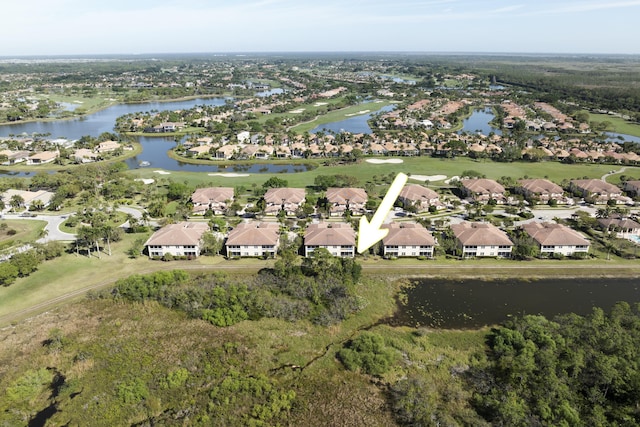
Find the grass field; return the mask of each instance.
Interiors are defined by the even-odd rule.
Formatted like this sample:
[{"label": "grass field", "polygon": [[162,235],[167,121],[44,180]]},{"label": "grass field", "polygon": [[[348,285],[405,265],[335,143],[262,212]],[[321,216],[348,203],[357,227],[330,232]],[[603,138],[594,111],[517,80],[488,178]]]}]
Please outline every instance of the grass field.
[{"label": "grass field", "polygon": [[611,122],[612,128],[608,130],[613,132],[618,133],[640,137],[640,125],[632,123],[619,117],[617,117],[605,114],[599,114],[589,113],[590,121],[603,122]]},{"label": "grass field", "polygon": [[24,220],[12,220],[2,219],[0,222],[0,251],[8,249],[14,246],[20,245],[24,243],[33,242],[39,238],[39,233],[46,225],[46,221]]},{"label": "grass field", "polygon": [[[356,105],[341,109],[332,111],[326,114],[321,115],[315,118],[314,120],[296,125],[291,127],[292,130],[298,133],[304,133],[309,131],[320,125],[344,120],[357,115],[378,111],[384,107],[392,104],[391,102],[385,101],[380,101],[369,103]],[[312,105],[307,106],[299,107],[311,111],[317,111],[319,108]]]},{"label": "grass field", "polygon": [[[483,174],[488,178],[497,179],[503,176],[522,178],[526,176],[533,178],[547,178],[559,184],[564,178],[568,180],[586,177],[598,179],[616,167],[609,165],[577,164],[569,165],[556,162],[546,162],[532,163],[526,162],[500,163],[489,161],[477,161],[469,158],[443,159],[428,157],[405,157],[402,164],[371,164],[362,159],[359,163],[330,166],[323,166],[324,160],[310,160],[319,166],[310,171],[287,174],[252,174],[247,177],[233,177],[209,176],[204,173],[171,171],[169,175],[160,175],[151,169],[137,169],[130,172],[141,178],[158,178],[162,177],[176,181],[186,181],[193,185],[198,184],[216,186],[260,185],[273,176],[287,180],[289,186],[302,188],[313,184],[315,177],[319,175],[343,174],[356,177],[362,185],[374,177],[401,172],[416,175],[444,175],[448,177],[458,176],[464,171],[473,170]],[[626,173],[631,175],[640,169],[636,167],[628,167]],[[433,183],[434,187],[445,184],[441,181]]]}]

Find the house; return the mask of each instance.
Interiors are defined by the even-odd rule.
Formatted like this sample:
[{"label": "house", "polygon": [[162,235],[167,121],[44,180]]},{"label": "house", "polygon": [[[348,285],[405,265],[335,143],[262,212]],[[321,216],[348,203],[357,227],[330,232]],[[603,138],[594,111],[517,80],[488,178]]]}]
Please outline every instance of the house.
[{"label": "house", "polygon": [[111,152],[116,150],[121,147],[120,143],[116,141],[109,140],[99,143],[97,147],[96,145],[95,151],[99,153]]},{"label": "house", "polygon": [[242,144],[250,142],[250,132],[248,131],[242,131],[237,134],[237,140],[239,144]]},{"label": "house", "polygon": [[279,224],[275,223],[257,222],[245,222],[237,225],[234,229],[230,231],[226,243],[225,241],[226,252],[228,257],[275,257],[279,243]]},{"label": "house", "polygon": [[304,253],[305,257],[309,257],[316,248],[326,248],[333,256],[346,257],[355,257],[356,236],[354,231],[350,224],[344,223],[326,223],[313,223],[308,226],[305,232],[304,241]]},{"label": "house", "polygon": [[2,165],[11,165],[26,161],[32,153],[28,151],[22,151],[2,150],[0,153],[0,158],[6,155],[6,160],[2,161]]},{"label": "house", "polygon": [[416,223],[392,223],[388,224],[383,224],[382,228],[390,229],[388,233],[382,240],[384,257],[414,257],[421,256],[432,257],[434,252],[435,240],[429,231],[421,225]]},{"label": "house", "polygon": [[302,205],[305,201],[305,190],[301,188],[269,188],[263,197],[266,203],[265,212],[266,215],[276,215],[283,209],[286,213],[286,214],[291,216],[296,214],[296,212]]},{"label": "house", "polygon": [[566,203],[573,200],[565,197],[564,194],[564,190],[558,185],[546,179],[524,179],[519,181],[519,185],[516,187],[516,191],[524,195],[527,200],[537,200],[539,203],[546,204],[551,200],[562,203]]},{"label": "house", "polygon": [[34,154],[27,159],[27,165],[36,165],[50,163],[54,161],[55,159],[59,157],[59,151],[45,151]]},{"label": "house", "polygon": [[40,202],[43,207],[47,207],[54,195],[54,193],[45,190],[33,191],[20,190],[12,189],[7,189],[2,195],[2,200],[7,207],[11,206],[11,198],[17,195],[23,200],[23,206],[28,209],[35,202]]},{"label": "house", "polygon": [[560,254],[566,256],[570,256],[579,253],[587,253],[589,249],[590,243],[579,233],[572,229],[561,224],[531,222],[522,226],[523,230],[535,240],[540,250],[540,255],[547,255]]},{"label": "house", "polygon": [[209,144],[205,144],[203,145],[195,146],[190,148],[186,151],[186,155],[194,157],[196,157],[209,154],[214,147],[213,145]]},{"label": "house", "polygon": [[415,207],[416,212],[423,212],[428,210],[432,206],[437,207],[441,207],[442,205],[439,199],[439,195],[435,191],[421,185],[415,184],[406,184],[403,188],[398,197],[398,200],[403,203],[405,208],[411,206]]},{"label": "house", "polygon": [[180,223],[170,224],[155,232],[145,243],[150,258],[162,257],[168,254],[174,256],[199,257],[202,247],[203,241],[202,239],[205,232],[209,231],[209,224],[201,222],[178,222]]},{"label": "house", "polygon": [[614,217],[608,218],[602,218],[598,219],[598,223],[603,230],[607,230],[616,231],[616,236],[619,238],[624,238],[628,239],[632,236],[640,236],[640,224],[637,222],[628,218]]},{"label": "house", "polygon": [[200,188],[195,190],[191,197],[191,200],[193,204],[193,214],[203,214],[210,209],[217,215],[224,214],[228,207],[229,202],[233,201],[234,197],[234,188],[230,187],[210,187],[206,188]]},{"label": "house", "polygon": [[349,210],[352,214],[361,215],[365,213],[365,207],[368,197],[364,189],[356,188],[328,188],[326,192],[326,197],[329,204],[329,212],[330,216],[339,216],[344,215],[345,211]]},{"label": "house", "polygon": [[510,257],[513,246],[513,242],[508,238],[507,234],[495,226],[489,223],[462,222],[458,224],[452,224],[451,228],[456,239],[456,243],[463,257]]},{"label": "house", "polygon": [[616,186],[608,183],[600,179],[582,179],[578,180],[570,180],[570,189],[575,193],[580,194],[583,198],[590,203],[599,204],[605,204],[612,200],[617,204],[623,204],[632,202],[630,198],[622,195],[622,190]]},{"label": "house", "polygon": [[220,147],[216,150],[215,157],[218,159],[223,159],[227,160],[232,158],[240,148],[240,146],[236,145],[225,145],[221,147]]},{"label": "house", "polygon": [[460,181],[462,186],[461,188],[465,197],[469,197],[475,201],[483,203],[489,203],[491,200],[495,200],[499,204],[503,204],[507,201],[504,194],[505,189],[502,185],[495,181],[490,179],[480,178],[476,178],[474,179],[464,179]]},{"label": "house", "polygon": [[82,163],[96,162],[99,158],[98,154],[91,150],[84,148],[75,150],[71,157],[72,157],[76,163]]},{"label": "house", "polygon": [[638,180],[630,180],[624,182],[624,191],[626,191],[629,195],[633,197],[637,197],[640,196],[640,181]]}]

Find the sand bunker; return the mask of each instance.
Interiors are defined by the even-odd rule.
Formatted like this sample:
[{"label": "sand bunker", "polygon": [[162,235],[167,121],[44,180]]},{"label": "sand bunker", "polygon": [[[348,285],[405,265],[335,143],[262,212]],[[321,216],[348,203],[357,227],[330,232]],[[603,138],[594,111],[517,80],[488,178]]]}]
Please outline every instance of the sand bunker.
[{"label": "sand bunker", "polygon": [[359,115],[365,114],[370,112],[370,110],[362,110],[354,113],[346,114],[344,115],[347,117],[349,117]]},{"label": "sand bunker", "polygon": [[367,159],[366,162],[374,164],[399,164],[403,163],[403,159]]},{"label": "sand bunker", "polygon": [[460,180],[460,177],[458,176],[454,176],[444,181],[445,184],[449,184],[453,181]]},{"label": "sand bunker", "polygon": [[306,110],[303,108],[299,109],[298,109],[290,111],[289,113],[296,114],[300,114],[304,112]]},{"label": "sand bunker", "polygon": [[426,182],[427,181],[441,181],[447,178],[445,175],[434,175],[430,176],[422,175],[416,175],[412,174],[409,178],[415,180]]},{"label": "sand bunker", "polygon": [[156,170],[153,172],[163,175],[169,175],[172,173],[170,172],[160,170]]},{"label": "sand bunker", "polygon": [[314,107],[317,107],[326,105],[329,103],[323,102],[316,102],[314,105]]},{"label": "sand bunker", "polygon": [[144,182],[143,183],[143,184],[148,185],[153,183],[156,181],[153,179],[135,179],[134,181]]},{"label": "sand bunker", "polygon": [[229,173],[209,173],[208,176],[212,176],[231,177],[229,178],[236,177],[246,177],[250,176],[249,174]]}]

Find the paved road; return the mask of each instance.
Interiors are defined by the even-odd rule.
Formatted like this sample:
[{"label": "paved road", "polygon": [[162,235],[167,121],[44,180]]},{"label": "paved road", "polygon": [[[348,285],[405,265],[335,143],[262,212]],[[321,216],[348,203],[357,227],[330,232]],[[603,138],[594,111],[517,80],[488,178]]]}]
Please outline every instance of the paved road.
[{"label": "paved road", "polygon": [[4,214],[3,218],[7,219],[30,220],[37,220],[44,221],[47,223],[45,227],[46,232],[46,236],[36,241],[39,243],[44,243],[55,240],[62,241],[75,241],[76,235],[64,232],[59,229],[60,225],[67,219],[68,215],[50,215],[22,216],[19,214]]}]

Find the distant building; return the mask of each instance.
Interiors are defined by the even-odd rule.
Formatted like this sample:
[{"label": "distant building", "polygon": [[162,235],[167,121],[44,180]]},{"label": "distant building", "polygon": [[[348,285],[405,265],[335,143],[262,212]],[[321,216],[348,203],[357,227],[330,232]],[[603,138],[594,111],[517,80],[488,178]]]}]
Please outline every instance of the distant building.
[{"label": "distant building", "polygon": [[428,210],[430,206],[441,207],[442,205],[439,199],[439,195],[435,191],[421,185],[415,184],[406,184],[403,188],[398,197],[398,200],[404,204],[405,208],[409,206],[414,206],[417,212],[423,212]]},{"label": "distant building", "polygon": [[329,203],[329,210],[330,216],[339,216],[344,215],[345,211],[349,210],[352,214],[361,215],[365,213],[365,207],[368,197],[364,189],[356,188],[328,188],[326,192],[326,197]]},{"label": "distant building", "polygon": [[524,179],[519,181],[516,191],[521,193],[528,199],[536,199],[539,203],[546,204],[551,200],[561,203],[567,203],[569,199],[564,196],[564,190],[558,185],[546,179]]},{"label": "distant building", "polygon": [[571,190],[581,195],[588,202],[596,204],[605,204],[612,200],[617,204],[623,204],[632,202],[630,198],[622,195],[622,190],[616,186],[608,183],[600,179],[582,179],[578,180],[570,180],[570,186]]},{"label": "distant building", "polygon": [[269,188],[263,197],[266,203],[265,212],[266,215],[277,215],[281,210],[285,211],[287,215],[295,215],[297,210],[301,207],[305,200],[305,190],[302,188]]},{"label": "distant building", "polygon": [[492,200],[494,200],[499,204],[504,204],[506,201],[505,194],[505,188],[500,184],[494,180],[482,178],[478,178],[476,179],[467,179],[461,180],[462,190],[465,196],[469,197],[475,201],[482,203],[488,203]]},{"label": "distant building", "polygon": [[224,214],[228,207],[228,203],[234,201],[234,188],[230,187],[210,187],[206,188],[200,188],[195,190],[191,197],[191,199],[193,206],[193,214],[203,214],[210,209],[214,214],[219,215]]}]

